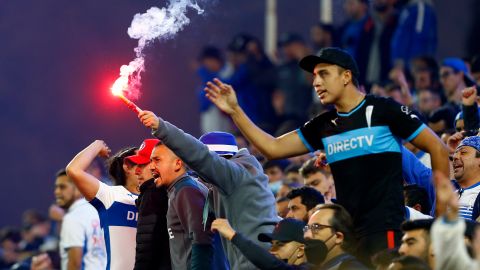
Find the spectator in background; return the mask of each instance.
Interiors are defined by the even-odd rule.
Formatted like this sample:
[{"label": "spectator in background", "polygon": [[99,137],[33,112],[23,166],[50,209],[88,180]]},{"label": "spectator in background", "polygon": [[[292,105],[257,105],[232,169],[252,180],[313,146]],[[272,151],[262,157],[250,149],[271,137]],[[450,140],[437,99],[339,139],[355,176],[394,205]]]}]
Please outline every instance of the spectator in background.
[{"label": "spectator in background", "polygon": [[310,30],[310,36],[312,43],[314,52],[316,52],[323,48],[336,46],[337,42],[336,43],[335,31],[332,25],[319,22],[313,25]]},{"label": "spectator in background", "polygon": [[289,164],[287,160],[282,159],[280,160],[270,160],[266,162],[263,164],[263,168],[265,173],[268,177],[269,181],[269,188],[273,193],[275,197],[282,185],[285,178],[285,176],[283,172],[284,170]]},{"label": "spectator in background", "polygon": [[197,73],[200,79],[200,85],[196,91],[200,105],[200,128],[202,132],[206,132],[218,130],[222,130],[227,131],[231,129],[231,122],[216,106],[212,106],[212,104],[205,96],[203,92],[203,88],[206,83],[216,77],[220,78],[227,79],[231,76],[233,71],[231,67],[225,64],[224,57],[221,50],[212,46],[208,46],[203,48],[198,57],[198,66]]},{"label": "spectator in background", "polygon": [[438,110],[441,106],[441,98],[439,92],[436,91],[429,88],[425,89],[421,89],[417,90],[417,105],[415,106],[419,112],[428,123],[429,119],[429,118],[434,111]]},{"label": "spectator in background", "polygon": [[440,69],[440,81],[447,99],[447,103],[442,106],[442,107],[433,113],[429,120],[429,125],[437,134],[441,134],[446,130],[453,128],[455,116],[461,111],[462,95],[462,90],[466,88],[466,86],[470,86],[474,85],[474,81],[470,78],[466,64],[459,58],[455,58],[445,58],[442,62]]},{"label": "spectator in background", "polygon": [[471,62],[470,70],[471,74],[477,85],[480,85],[480,54],[475,56],[474,56]]},{"label": "spectator in background", "polygon": [[433,221],[432,219],[419,219],[421,220],[408,221],[404,222],[401,227],[404,234],[402,238],[402,243],[400,246],[399,251],[400,255],[405,256],[411,256],[416,257],[420,259],[426,263],[434,270],[434,261],[435,257],[433,251],[433,249],[430,237],[430,229],[432,225]]},{"label": "spectator in background", "polygon": [[315,157],[305,162],[302,166],[299,171],[304,181],[304,185],[315,189],[321,193],[325,197],[325,201],[330,202],[332,198],[335,198],[335,188],[334,184],[333,177],[330,172],[327,171],[324,167],[316,166],[316,162],[317,158]]},{"label": "spectator in background", "polygon": [[274,269],[278,270],[285,269],[311,269],[306,264],[306,259],[304,249],[303,228],[306,223],[293,219],[284,219],[279,222],[272,233],[262,233],[258,235],[259,241],[271,243],[272,245],[268,252],[240,233],[234,230],[226,219],[216,219],[212,224],[212,229],[220,232],[222,236],[232,242],[241,252],[247,258],[259,269]]},{"label": "spectator in background", "polygon": [[371,15],[366,21],[362,30],[356,55],[356,59],[358,62],[358,67],[360,71],[359,81],[361,85],[369,86],[376,82],[388,80],[388,74],[392,66],[391,57],[391,42],[393,34],[397,26],[398,16],[394,7],[395,0],[372,0],[372,7],[373,9]]},{"label": "spectator in background", "polygon": [[66,210],[61,229],[59,249],[60,249],[62,269],[89,269],[93,270],[102,269],[106,269],[107,261],[104,238],[101,230],[99,217],[97,212],[94,207],[87,202],[76,187],[71,178],[67,175],[65,170],[61,170],[56,174],[55,191],[56,203]]},{"label": "spectator in background", "polygon": [[439,69],[437,62],[433,57],[427,56],[419,56],[412,59],[410,63],[409,69],[413,79],[413,87],[416,92],[423,90],[429,89],[433,91],[438,92],[440,87],[439,77],[438,73]]},{"label": "spectator in background", "polygon": [[418,257],[410,256],[401,256],[399,257],[393,258],[390,265],[389,264],[388,270],[430,270],[434,268],[430,268],[428,264],[419,258]]},{"label": "spectator in background", "polygon": [[311,80],[311,76],[306,73],[298,66],[298,62],[305,56],[309,54],[311,50],[307,45],[303,38],[298,34],[294,33],[282,33],[279,37],[278,47],[281,53],[282,64],[277,68],[277,88],[275,92],[273,102],[277,115],[281,117],[282,124],[278,127],[277,132],[285,133],[292,130],[301,123],[305,122],[308,118],[307,112],[313,101],[313,92]]},{"label": "spectator in background", "polygon": [[240,33],[236,35],[228,45],[228,62],[233,68],[233,73],[227,81],[239,89],[239,101],[253,121],[270,132],[274,132],[277,124],[277,120],[272,103],[272,97],[275,86],[276,71],[274,66],[264,51],[261,42],[255,37],[249,34]]},{"label": "spectator in background", "polygon": [[324,204],[319,206],[310,218],[307,225],[304,229],[305,251],[308,262],[322,269],[355,269],[360,270],[369,268],[364,266],[355,258],[349,252],[355,244],[355,238],[353,232],[353,223],[350,215],[342,206],[335,204]]},{"label": "spectator in background", "polygon": [[11,228],[3,228],[0,232],[0,269],[9,269],[13,265],[20,259],[19,246],[18,246],[21,240],[21,236],[20,232],[15,229]]},{"label": "spectator in background", "polygon": [[429,56],[434,57],[437,49],[437,20],[432,1],[430,0],[410,0],[407,5],[403,7],[400,14],[397,27],[393,35],[391,44],[392,46],[392,62],[396,66],[407,67],[410,62],[410,60],[418,56]]},{"label": "spectator in background", "polygon": [[288,218],[293,218],[304,222],[308,222],[309,216],[309,211],[315,207],[320,204],[324,204],[325,202],[324,198],[320,192],[313,188],[309,187],[302,187],[291,190],[286,196],[289,200],[288,205],[289,210],[286,216]]},{"label": "spectator in background", "polygon": [[354,58],[358,58],[357,52],[362,32],[366,22],[369,17],[369,5],[368,0],[346,0],[343,5],[343,9],[347,17],[347,20],[341,28],[340,30],[341,34],[340,41],[341,47],[351,54]]},{"label": "spectator in background", "polygon": [[289,184],[290,183],[296,183],[301,186],[304,185],[303,180],[300,174],[299,169],[302,167],[299,165],[294,163],[290,163],[284,170],[285,180],[284,182]]},{"label": "spectator in background", "polygon": [[427,193],[426,189],[416,184],[412,184],[410,185],[406,185],[404,188],[405,205],[414,209],[426,215],[430,215],[431,211],[431,205],[428,193]]}]

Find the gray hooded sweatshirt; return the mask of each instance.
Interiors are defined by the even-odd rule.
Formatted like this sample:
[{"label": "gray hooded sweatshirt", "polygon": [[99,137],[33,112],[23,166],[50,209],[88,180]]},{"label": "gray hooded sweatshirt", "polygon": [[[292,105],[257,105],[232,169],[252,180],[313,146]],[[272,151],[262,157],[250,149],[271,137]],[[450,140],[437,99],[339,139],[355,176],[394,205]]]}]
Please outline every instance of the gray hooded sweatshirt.
[{"label": "gray hooded sweatshirt", "polygon": [[[159,128],[151,133],[159,139],[180,158],[194,171],[199,175],[202,180],[215,186],[214,195],[218,195],[218,200],[215,200],[215,213],[217,218],[226,218],[234,229],[264,248],[269,250],[270,244],[258,241],[258,234],[272,232],[276,223],[280,220],[276,213],[275,200],[273,195],[268,186],[268,177],[264,174],[262,166],[254,156],[249,153],[247,149],[242,149],[230,159],[223,158],[213,151],[209,151],[208,147],[198,140],[170,123],[159,118]],[[229,261],[231,269],[257,269],[231,242],[222,238],[222,244]]]}]

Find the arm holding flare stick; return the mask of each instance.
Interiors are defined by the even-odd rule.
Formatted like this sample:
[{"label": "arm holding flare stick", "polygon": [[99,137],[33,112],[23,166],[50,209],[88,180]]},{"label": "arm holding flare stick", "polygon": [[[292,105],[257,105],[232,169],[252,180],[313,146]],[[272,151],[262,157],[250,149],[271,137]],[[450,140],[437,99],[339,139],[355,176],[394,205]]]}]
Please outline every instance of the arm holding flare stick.
[{"label": "arm holding flare stick", "polygon": [[115,96],[119,97],[127,106],[130,110],[134,111],[137,115],[141,113],[143,110],[138,107],[138,106],[126,97],[123,94],[124,89],[126,89],[126,85],[128,85],[128,78],[127,81],[121,80],[125,77],[120,77],[114,84],[111,88],[112,94]]}]

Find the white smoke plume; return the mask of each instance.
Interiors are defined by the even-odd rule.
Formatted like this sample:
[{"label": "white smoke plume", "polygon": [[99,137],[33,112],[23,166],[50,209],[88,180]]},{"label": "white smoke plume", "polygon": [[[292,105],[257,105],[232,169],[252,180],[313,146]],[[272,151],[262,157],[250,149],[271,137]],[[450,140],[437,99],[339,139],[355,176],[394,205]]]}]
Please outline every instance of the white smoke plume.
[{"label": "white smoke plume", "polygon": [[[191,0],[170,0],[168,7],[164,8],[152,7],[142,14],[136,14],[127,32],[131,38],[138,39],[138,45],[134,50],[136,54],[136,58],[127,65],[123,65],[120,70],[120,77],[116,80],[123,82],[123,89],[129,98],[138,99],[140,94],[141,78],[141,74],[145,69],[144,62],[144,56],[143,51],[146,46],[157,39],[165,40],[171,38],[185,26],[189,24],[190,20],[186,15],[188,8],[193,8],[199,14],[205,12],[199,7],[197,3]],[[128,87],[126,84],[128,81]]]}]

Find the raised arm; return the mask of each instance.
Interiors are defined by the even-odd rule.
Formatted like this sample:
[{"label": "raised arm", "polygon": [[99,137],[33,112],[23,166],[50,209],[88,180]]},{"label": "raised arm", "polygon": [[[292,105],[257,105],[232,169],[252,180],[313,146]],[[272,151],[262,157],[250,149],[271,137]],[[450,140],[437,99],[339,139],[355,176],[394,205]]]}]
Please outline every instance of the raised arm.
[{"label": "raised arm", "polygon": [[221,110],[229,115],[247,140],[253,144],[261,153],[269,159],[275,159],[289,157],[304,154],[308,152],[308,150],[301,140],[296,130],[276,138],[265,132],[253,123],[239,105],[233,88],[229,85],[224,83],[215,78],[214,83],[208,82],[205,89],[207,98]]},{"label": "raised arm", "polygon": [[448,150],[446,146],[431,129],[425,128],[412,140],[412,144],[424,151],[429,153],[431,157],[432,169],[434,171],[439,171],[445,175],[449,175],[449,162],[448,158],[449,154]]},{"label": "raised arm", "polygon": [[110,154],[110,150],[104,141],[96,140],[86,148],[76,155],[73,159],[67,166],[66,170],[67,174],[73,181],[79,190],[85,197],[89,201],[93,199],[97,193],[100,185],[99,180],[90,174],[86,172],[86,170],[93,160],[98,156],[106,157]]}]

